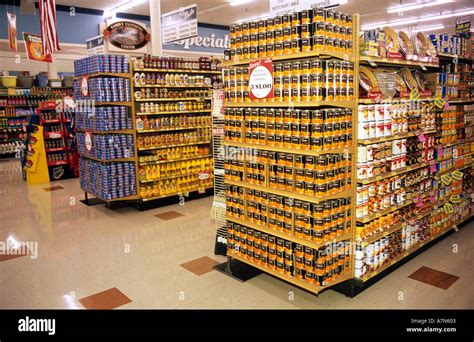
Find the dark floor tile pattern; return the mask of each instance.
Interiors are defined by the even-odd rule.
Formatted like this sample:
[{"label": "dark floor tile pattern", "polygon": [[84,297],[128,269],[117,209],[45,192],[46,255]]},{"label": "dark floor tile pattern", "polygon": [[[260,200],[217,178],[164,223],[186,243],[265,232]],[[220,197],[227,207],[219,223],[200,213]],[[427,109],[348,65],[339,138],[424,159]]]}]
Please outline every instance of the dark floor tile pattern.
[{"label": "dark floor tile pattern", "polygon": [[167,211],[169,212],[164,212],[156,215],[154,216],[163,220],[171,220],[179,217],[184,216],[184,215],[175,211]]},{"label": "dark floor tile pattern", "polygon": [[133,301],[116,288],[112,288],[92,295],[78,300],[86,309],[113,309],[124,305]]},{"label": "dark floor tile pattern", "polygon": [[64,189],[64,187],[60,185],[58,185],[56,186],[44,188],[42,189],[49,192],[59,190]]},{"label": "dark floor tile pattern", "polygon": [[445,290],[449,288],[455,282],[460,278],[454,275],[433,269],[428,267],[422,266],[422,267],[410,275],[409,278],[440,288]]},{"label": "dark floor tile pattern", "polygon": [[5,253],[4,254],[0,254],[0,262],[1,262],[17,258],[30,255],[30,251],[25,247],[21,247],[23,248],[5,251]]},{"label": "dark floor tile pattern", "polygon": [[206,256],[203,257],[181,264],[180,266],[193,273],[199,276],[200,276],[209,272],[212,271],[214,266],[220,263]]}]

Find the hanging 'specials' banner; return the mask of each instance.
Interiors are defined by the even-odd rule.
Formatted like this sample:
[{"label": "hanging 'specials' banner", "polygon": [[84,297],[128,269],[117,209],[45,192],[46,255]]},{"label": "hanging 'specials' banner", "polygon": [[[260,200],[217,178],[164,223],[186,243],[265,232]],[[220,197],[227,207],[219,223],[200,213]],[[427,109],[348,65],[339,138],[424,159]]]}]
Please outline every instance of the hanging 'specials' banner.
[{"label": "hanging 'specials' banner", "polygon": [[51,63],[53,62],[53,58],[51,54],[45,54],[44,52],[42,38],[40,35],[32,34],[33,33],[22,32],[25,45],[25,49],[29,60],[44,62]]},{"label": "hanging 'specials' banner", "polygon": [[148,44],[150,41],[150,35],[145,24],[137,21],[127,20],[119,20],[115,19],[113,20],[107,20],[105,29],[103,31],[103,36],[107,44],[107,51],[146,53],[148,52]]},{"label": "hanging 'specials' banner", "polygon": [[11,50],[17,51],[17,36],[16,19],[16,15],[11,13],[7,12],[8,24],[8,30],[9,46]]}]

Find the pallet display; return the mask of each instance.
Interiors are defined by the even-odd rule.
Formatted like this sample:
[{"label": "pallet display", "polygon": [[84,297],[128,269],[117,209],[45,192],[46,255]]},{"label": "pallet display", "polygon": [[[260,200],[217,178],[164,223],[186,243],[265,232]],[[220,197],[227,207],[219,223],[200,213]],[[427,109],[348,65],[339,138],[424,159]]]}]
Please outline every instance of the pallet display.
[{"label": "pallet display", "polygon": [[[226,146],[225,175],[227,202],[227,263],[217,268],[235,278],[235,259],[316,294],[325,289],[353,277],[350,250],[355,218],[354,191],[355,166],[353,139],[357,102],[358,48],[358,28],[359,16],[318,8],[256,22],[245,23],[231,27],[231,49],[227,54],[230,61],[225,63],[224,84],[226,90],[225,141]],[[249,61],[268,57],[273,60],[274,96],[266,100],[252,101],[249,95]]]},{"label": "pallet display", "polygon": [[[80,159],[79,163],[81,188],[85,193],[85,203],[89,205],[97,203],[138,199],[138,192],[136,141],[134,133],[134,119],[130,85],[131,81],[130,64],[127,56],[97,55],[75,61],[75,68],[74,95],[77,108],[76,112],[78,148]],[[94,195],[99,201],[89,202],[88,194]]]},{"label": "pallet display", "polygon": [[132,61],[134,109],[136,120],[135,130],[137,144],[139,196],[143,202],[191,193],[202,194],[213,187],[212,125],[211,108],[211,90],[220,73],[219,61],[213,58],[198,58],[160,57],[147,55]]}]

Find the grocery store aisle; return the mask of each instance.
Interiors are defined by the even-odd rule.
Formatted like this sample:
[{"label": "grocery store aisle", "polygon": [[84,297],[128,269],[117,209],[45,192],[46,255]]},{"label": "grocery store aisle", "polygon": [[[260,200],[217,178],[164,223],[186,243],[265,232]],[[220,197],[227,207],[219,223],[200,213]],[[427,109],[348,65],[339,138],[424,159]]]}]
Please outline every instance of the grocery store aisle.
[{"label": "grocery store aisle", "polygon": [[[361,308],[474,308],[474,294],[472,290],[474,279],[474,228],[472,223],[453,234],[352,299],[331,290],[324,292],[317,297],[268,275],[261,275],[245,283],[241,283],[214,271],[197,275],[180,265],[206,256],[221,263],[225,258],[213,255],[215,234],[214,225],[210,218],[211,197],[142,212],[126,207],[110,211],[103,205],[88,207],[78,201],[83,198],[78,179],[66,180],[42,185],[28,186],[22,181],[18,160],[0,160],[0,192],[2,200],[0,211],[0,241],[2,245],[20,242],[31,242],[29,255],[14,257],[0,254],[0,308],[85,308],[83,298],[114,288],[121,292],[109,291],[101,296],[101,300],[117,302],[120,308]],[[445,290],[407,278],[423,265],[461,277]],[[65,189],[47,191],[43,188],[60,185]],[[194,262],[191,266],[206,267],[204,262]],[[130,300],[113,297],[121,293]],[[165,214],[165,220],[154,215]],[[183,215],[171,215],[170,210]]]}]

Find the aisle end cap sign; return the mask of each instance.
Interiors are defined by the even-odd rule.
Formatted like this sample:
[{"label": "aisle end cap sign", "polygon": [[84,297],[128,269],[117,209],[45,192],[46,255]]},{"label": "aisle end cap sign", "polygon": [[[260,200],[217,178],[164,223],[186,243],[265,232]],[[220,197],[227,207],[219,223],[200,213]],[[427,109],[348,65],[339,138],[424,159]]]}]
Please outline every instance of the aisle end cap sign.
[{"label": "aisle end cap sign", "polygon": [[180,40],[194,37],[198,35],[197,16],[197,5],[195,4],[189,6],[180,8],[177,10],[166,13],[162,15],[161,20],[162,38],[163,44],[171,43]]}]

